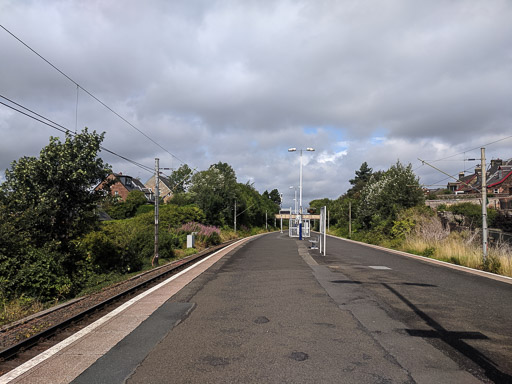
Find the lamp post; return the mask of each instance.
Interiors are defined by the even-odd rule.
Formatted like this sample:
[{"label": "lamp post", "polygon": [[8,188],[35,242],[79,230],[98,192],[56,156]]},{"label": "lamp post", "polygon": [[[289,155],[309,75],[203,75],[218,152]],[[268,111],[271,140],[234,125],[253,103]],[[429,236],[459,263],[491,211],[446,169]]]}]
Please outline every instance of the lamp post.
[{"label": "lamp post", "polygon": [[[303,149],[299,149],[300,157],[300,168],[299,199],[299,211],[298,215],[299,217],[299,240],[302,240],[302,187],[302,155]],[[289,148],[288,150],[289,152],[293,152],[297,151],[297,148]],[[314,149],[310,147],[309,147],[305,149],[307,150],[305,151],[314,151]]]},{"label": "lamp post", "polygon": [[281,217],[280,218],[280,229],[281,227],[280,233],[283,233],[282,216],[282,205],[283,197],[283,193],[280,193],[280,210],[279,212]]},{"label": "lamp post", "polygon": [[297,207],[298,203],[296,193],[297,195],[297,187],[293,186],[288,187],[291,189],[294,189],[294,213],[296,214],[298,213],[298,209]]}]

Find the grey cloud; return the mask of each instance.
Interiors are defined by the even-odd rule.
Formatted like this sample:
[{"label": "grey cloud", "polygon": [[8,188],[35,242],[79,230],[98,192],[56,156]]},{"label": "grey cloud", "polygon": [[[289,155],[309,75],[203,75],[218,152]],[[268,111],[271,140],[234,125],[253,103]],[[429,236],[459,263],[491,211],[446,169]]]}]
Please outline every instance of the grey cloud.
[{"label": "grey cloud", "polygon": [[[451,2],[372,1],[265,1],[131,2],[8,2],[0,5],[1,23],[169,151],[200,170],[222,160],[233,166],[241,183],[252,179],[259,190],[278,188],[289,195],[288,187],[298,183],[298,156],[286,152],[289,146],[314,146],[318,151],[310,155],[305,169],[304,201],[325,196],[334,198],[345,192],[356,169],[366,160],[375,169],[385,169],[400,159],[404,163],[413,163],[425,183],[437,181],[439,174],[425,166],[420,167],[416,157],[441,158],[509,135],[512,118],[510,85],[512,78],[512,5],[506,0]],[[0,65],[0,92],[70,128],[75,128],[76,87],[0,29],[0,42],[6,54]],[[80,91],[78,109],[78,126],[107,132],[104,146],[151,167],[155,157],[175,168],[180,163]],[[57,132],[15,114],[6,113],[0,105],[0,168],[6,169],[11,161],[27,154],[36,154]],[[116,170],[144,177],[145,172],[124,161],[104,155]],[[491,145],[490,156],[511,157],[510,141]],[[464,163],[449,162],[442,165],[455,174]],[[374,135],[384,136],[381,144],[375,144]],[[346,140],[346,149],[339,146],[337,141]],[[308,128],[318,128],[315,133],[307,133]]]}]

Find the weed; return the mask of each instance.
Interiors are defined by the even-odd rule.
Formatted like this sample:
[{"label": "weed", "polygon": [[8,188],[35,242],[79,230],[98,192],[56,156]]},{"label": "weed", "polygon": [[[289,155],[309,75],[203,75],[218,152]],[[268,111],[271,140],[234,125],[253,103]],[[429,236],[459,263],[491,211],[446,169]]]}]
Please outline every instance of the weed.
[{"label": "weed", "polygon": [[1,299],[0,304],[0,325],[8,324],[15,321],[23,318],[32,314],[39,312],[45,308],[43,304],[38,300],[22,296],[22,297],[9,301]]},{"label": "weed", "polygon": [[482,264],[482,270],[493,273],[498,274],[500,274],[502,268],[500,259],[496,256],[495,255],[491,255],[486,258],[486,259]]},{"label": "weed", "polygon": [[421,253],[422,256],[429,257],[433,257],[434,253],[435,255],[436,248],[434,247],[426,247]]}]

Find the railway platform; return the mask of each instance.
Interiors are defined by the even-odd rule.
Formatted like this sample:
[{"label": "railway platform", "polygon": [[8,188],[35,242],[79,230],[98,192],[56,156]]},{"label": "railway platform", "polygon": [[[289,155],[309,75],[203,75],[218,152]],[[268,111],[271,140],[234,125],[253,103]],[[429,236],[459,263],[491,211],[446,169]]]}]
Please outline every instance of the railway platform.
[{"label": "railway platform", "polygon": [[[393,341],[388,338],[400,324],[386,317],[375,302],[342,284],[326,289],[326,283],[340,278],[329,266],[317,263],[322,256],[309,249],[309,242],[296,240],[278,232],[240,242],[233,248],[213,255],[201,264],[156,287],[130,305],[124,305],[94,327],[52,351],[52,355],[39,362],[35,361],[10,377],[0,378],[0,383],[207,383],[353,383],[467,383],[478,382],[472,375],[459,368],[455,362],[420,338]],[[357,303],[358,317],[354,314],[352,306],[343,304]]]}]

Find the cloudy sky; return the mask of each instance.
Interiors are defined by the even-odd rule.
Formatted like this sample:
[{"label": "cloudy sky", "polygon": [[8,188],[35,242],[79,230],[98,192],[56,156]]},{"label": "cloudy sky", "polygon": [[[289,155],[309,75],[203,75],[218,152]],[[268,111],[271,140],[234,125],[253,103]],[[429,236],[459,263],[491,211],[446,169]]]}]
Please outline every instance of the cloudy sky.
[{"label": "cloudy sky", "polygon": [[[74,131],[86,127],[106,134],[105,147],[151,168],[158,156],[162,167],[178,167],[183,161],[200,171],[219,161],[228,163],[235,169],[239,182],[251,181],[260,192],[277,188],[284,193],[284,206],[293,206],[293,189],[299,182],[299,153],[288,153],[288,148],[315,148],[315,152],[304,152],[304,204],[315,198],[341,196],[350,186],[348,181],[364,160],[375,170],[386,169],[398,160],[412,164],[422,184],[447,184],[446,176],[416,160],[449,159],[432,163],[452,175],[476,165],[463,159],[480,157],[479,147],[486,145],[488,158],[512,158],[512,2],[505,0],[348,0],[140,1],[0,0],[0,101],[8,104],[6,97]],[[0,170],[9,168],[11,161],[26,155],[36,155],[48,142],[49,136],[62,134],[0,104]],[[152,174],[123,160],[103,154],[114,170],[147,180]],[[72,79],[66,78],[8,33],[7,29]],[[86,93],[85,89],[129,122],[130,126]],[[146,138],[135,127],[161,146]]]}]

